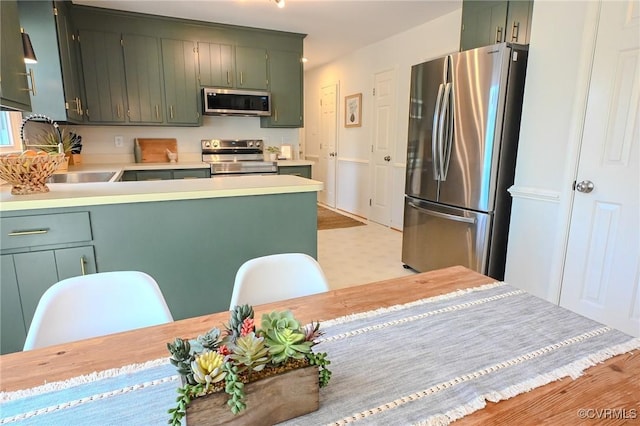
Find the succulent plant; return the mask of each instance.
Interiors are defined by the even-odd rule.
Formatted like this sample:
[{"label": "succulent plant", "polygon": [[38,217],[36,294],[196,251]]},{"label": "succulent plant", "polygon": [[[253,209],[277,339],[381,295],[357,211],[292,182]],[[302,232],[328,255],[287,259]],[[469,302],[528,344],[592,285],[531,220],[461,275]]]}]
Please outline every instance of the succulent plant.
[{"label": "succulent plant", "polygon": [[240,336],[244,336],[250,333],[255,332],[255,323],[253,318],[245,318],[241,326]]},{"label": "succulent plant", "polygon": [[245,319],[249,318],[254,319],[254,313],[253,308],[249,305],[236,305],[230,312],[230,318],[229,323],[226,327],[229,335],[228,338],[233,343],[237,338],[241,336],[242,328]]},{"label": "succulent plant", "polygon": [[291,311],[277,312],[275,311],[268,314],[263,314],[261,324],[262,328],[261,331],[263,335],[268,335],[271,330],[276,330],[281,331],[286,329],[295,330],[299,330],[300,326],[299,322],[294,317]]},{"label": "succulent plant", "polygon": [[247,370],[252,371],[261,371],[269,361],[269,349],[265,346],[264,337],[257,337],[254,332],[249,333],[249,334],[239,337],[236,341],[235,345],[231,348],[232,352],[230,358],[234,363],[240,367],[240,372]]},{"label": "succulent plant", "polygon": [[300,332],[288,328],[281,330],[271,329],[266,336],[266,341],[273,363],[277,364],[285,362],[288,358],[299,359],[304,358],[306,354],[311,351],[312,342],[305,341],[305,335]]},{"label": "succulent plant", "polygon": [[199,335],[196,340],[205,348],[213,351],[217,350],[222,341],[221,331],[217,328],[210,329],[210,331],[203,335]]},{"label": "succulent plant", "polygon": [[320,322],[313,322],[307,324],[302,328],[302,332],[303,332],[305,336],[305,340],[310,342],[317,343],[315,341],[325,333],[320,330]]},{"label": "succulent plant", "polygon": [[[224,388],[229,397],[227,404],[233,413],[237,414],[246,408],[245,383],[295,368],[307,365],[317,366],[319,384],[322,388],[328,384],[331,374],[327,367],[330,363],[326,353],[313,353],[312,348],[323,333],[318,322],[312,322],[302,327],[290,311],[274,312],[262,316],[261,329],[256,330],[253,308],[249,305],[240,305],[230,310],[229,325],[225,324],[224,329],[213,328],[203,335],[199,335],[193,349],[188,341],[178,338],[167,346],[171,354],[170,361],[186,381],[178,390],[177,407],[167,410],[171,416],[169,423],[174,426],[181,425],[189,404],[193,399]],[[198,352],[201,345],[203,352]]]},{"label": "succulent plant", "polygon": [[226,374],[222,367],[226,363],[228,358],[214,351],[207,351],[196,356],[194,361],[191,362],[191,367],[195,381],[198,383],[205,384],[206,387],[214,383],[220,382],[225,378]]},{"label": "succulent plant", "polygon": [[189,342],[180,338],[176,338],[173,343],[167,343],[167,348],[171,354],[170,363],[176,367],[178,373],[184,377],[188,384],[195,384],[196,382],[193,376],[193,373],[191,369],[191,363],[194,359],[194,357],[191,353],[191,347]]}]

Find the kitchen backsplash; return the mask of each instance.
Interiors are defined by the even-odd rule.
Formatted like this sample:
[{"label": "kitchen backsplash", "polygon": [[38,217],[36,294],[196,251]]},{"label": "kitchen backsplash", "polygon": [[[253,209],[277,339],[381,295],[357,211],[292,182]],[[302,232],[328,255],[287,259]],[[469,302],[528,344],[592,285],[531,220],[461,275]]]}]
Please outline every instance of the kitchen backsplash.
[{"label": "kitchen backsplash", "polygon": [[[99,126],[71,125],[65,126],[69,131],[73,131],[82,137],[83,148],[82,153],[82,160],[84,164],[115,163],[134,163],[133,147],[135,138],[177,138],[179,161],[184,162],[193,162],[201,160],[201,149],[200,140],[205,139],[263,139],[266,146],[279,146],[283,144],[288,144],[292,146],[294,158],[299,158],[300,144],[300,129],[284,129],[260,128],[260,118],[248,117],[230,117],[204,116],[202,127],[165,127],[143,126]],[[116,137],[122,137],[122,147],[116,146]]]}]

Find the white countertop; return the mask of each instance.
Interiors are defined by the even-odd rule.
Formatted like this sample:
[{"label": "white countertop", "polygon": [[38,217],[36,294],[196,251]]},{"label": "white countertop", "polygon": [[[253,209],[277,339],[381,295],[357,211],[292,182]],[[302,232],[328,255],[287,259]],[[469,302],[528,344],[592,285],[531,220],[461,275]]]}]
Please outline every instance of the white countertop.
[{"label": "white countertop", "polygon": [[[196,199],[304,192],[316,192],[322,190],[324,183],[291,175],[240,175],[242,176],[219,177],[204,179],[90,183],[69,183],[47,184],[51,192],[26,195],[14,195],[10,194],[11,186],[7,184],[0,186],[0,211],[11,211],[96,205]],[[140,163],[114,167],[107,165],[83,165],[69,167],[69,172],[78,171],[88,171],[141,170]],[[204,163],[165,163],[162,168],[183,168],[190,164],[190,168],[203,167]],[[155,163],[151,168],[158,168]]]}]

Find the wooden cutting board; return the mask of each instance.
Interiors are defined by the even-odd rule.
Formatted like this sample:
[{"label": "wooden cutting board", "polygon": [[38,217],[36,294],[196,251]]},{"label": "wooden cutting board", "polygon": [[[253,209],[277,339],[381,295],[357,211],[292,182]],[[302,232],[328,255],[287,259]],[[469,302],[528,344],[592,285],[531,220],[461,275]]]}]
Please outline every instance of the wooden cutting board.
[{"label": "wooden cutting board", "polygon": [[177,153],[177,142],[175,138],[136,138],[134,143],[138,143],[141,149],[141,163],[164,163],[169,162],[167,154],[167,149],[172,152]]}]

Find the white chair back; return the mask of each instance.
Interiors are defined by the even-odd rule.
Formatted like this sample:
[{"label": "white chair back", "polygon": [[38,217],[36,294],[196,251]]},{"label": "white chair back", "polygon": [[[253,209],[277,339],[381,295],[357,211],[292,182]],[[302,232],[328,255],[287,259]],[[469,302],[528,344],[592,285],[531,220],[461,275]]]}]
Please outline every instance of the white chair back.
[{"label": "white chair back", "polygon": [[146,273],[135,271],[118,271],[93,274],[69,278],[56,283],[44,293],[38,304],[25,341],[24,350],[32,349],[94,337],[165,323],[172,322],[173,318],[162,294],[155,280]]},{"label": "white chair back", "polygon": [[233,292],[230,304],[230,309],[237,305],[249,304],[256,305],[329,291],[329,287],[324,274],[318,262],[309,255],[301,253],[285,253],[250,259],[242,265],[237,272],[235,279]]}]

